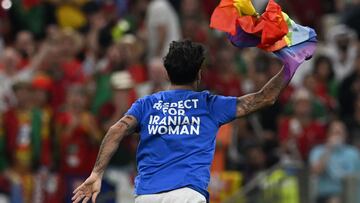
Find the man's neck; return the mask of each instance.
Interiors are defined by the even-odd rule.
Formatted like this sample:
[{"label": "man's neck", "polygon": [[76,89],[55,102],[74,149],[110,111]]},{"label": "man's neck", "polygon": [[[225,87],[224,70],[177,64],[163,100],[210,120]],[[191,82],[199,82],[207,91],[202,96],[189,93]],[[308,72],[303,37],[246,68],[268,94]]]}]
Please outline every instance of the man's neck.
[{"label": "man's neck", "polygon": [[195,90],[197,89],[195,84],[191,84],[181,85],[171,84],[169,88],[169,90]]}]

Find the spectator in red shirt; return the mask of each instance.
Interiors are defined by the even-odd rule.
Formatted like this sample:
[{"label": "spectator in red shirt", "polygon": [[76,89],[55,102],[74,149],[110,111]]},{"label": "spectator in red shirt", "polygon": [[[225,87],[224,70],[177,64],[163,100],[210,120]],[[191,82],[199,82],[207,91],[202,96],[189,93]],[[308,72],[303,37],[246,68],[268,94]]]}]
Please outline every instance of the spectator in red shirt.
[{"label": "spectator in red shirt", "polygon": [[59,30],[58,36],[50,42],[52,48],[51,53],[48,58],[46,66],[47,71],[51,73],[51,75],[54,79],[54,85],[52,89],[52,107],[56,110],[63,105],[65,101],[66,91],[71,85],[85,82],[85,78],[82,67],[82,63],[77,59],[77,55],[82,48],[82,41],[81,36],[76,31],[66,30],[61,32]]},{"label": "spectator in red shirt", "polygon": [[320,123],[312,117],[312,110],[311,101],[312,97],[309,91],[305,89],[299,89],[294,93],[293,98],[294,111],[291,116],[280,121],[279,130],[280,141],[282,146],[282,149],[293,158],[299,160],[307,160],[309,152],[314,145],[321,144],[325,139],[325,126]]},{"label": "spectator in red shirt", "polygon": [[66,198],[67,202],[70,202],[71,191],[76,187],[78,182],[83,180],[90,171],[91,173],[91,166],[95,161],[99,144],[101,137],[101,133],[93,116],[86,108],[87,102],[86,92],[81,86],[76,85],[69,88],[67,92],[66,104],[64,110],[59,113],[58,114],[55,119],[55,131],[58,142],[59,171],[65,183],[66,183],[65,188]]},{"label": "spectator in red shirt", "polygon": [[15,95],[17,100],[16,104],[3,114],[3,126],[2,126],[6,144],[6,148],[5,153],[0,155],[6,156],[11,172],[9,176],[13,185],[20,187],[23,191],[22,195],[25,202],[32,202],[32,198],[34,198],[34,182],[36,181],[32,176],[42,170],[39,169],[49,169],[51,162],[51,150],[49,146],[49,135],[50,123],[48,118],[44,115],[42,111],[33,107],[32,91],[30,83],[20,82],[13,86]]}]

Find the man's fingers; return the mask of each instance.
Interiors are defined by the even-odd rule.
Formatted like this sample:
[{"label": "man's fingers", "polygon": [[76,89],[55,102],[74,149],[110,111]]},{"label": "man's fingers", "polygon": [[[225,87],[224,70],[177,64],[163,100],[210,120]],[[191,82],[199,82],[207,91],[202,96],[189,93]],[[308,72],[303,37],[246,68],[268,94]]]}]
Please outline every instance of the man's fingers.
[{"label": "man's fingers", "polygon": [[96,199],[99,193],[100,192],[95,192],[92,196],[92,203],[96,203]]},{"label": "man's fingers", "polygon": [[74,194],[71,200],[73,201],[79,197],[79,196],[83,194],[81,191],[78,191],[78,192]]},{"label": "man's fingers", "polygon": [[73,193],[75,193],[83,187],[85,187],[87,185],[92,184],[92,180],[88,178],[84,181],[84,182],[73,191]]},{"label": "man's fingers", "polygon": [[90,199],[91,196],[87,196],[83,199],[82,203],[87,203]]},{"label": "man's fingers", "polygon": [[76,188],[73,192],[73,194],[77,193],[83,186],[84,188],[85,183],[82,183],[81,185]]},{"label": "man's fingers", "polygon": [[73,203],[77,203],[81,201],[84,197],[84,196],[82,193],[81,195],[77,197],[75,201],[73,201]]}]

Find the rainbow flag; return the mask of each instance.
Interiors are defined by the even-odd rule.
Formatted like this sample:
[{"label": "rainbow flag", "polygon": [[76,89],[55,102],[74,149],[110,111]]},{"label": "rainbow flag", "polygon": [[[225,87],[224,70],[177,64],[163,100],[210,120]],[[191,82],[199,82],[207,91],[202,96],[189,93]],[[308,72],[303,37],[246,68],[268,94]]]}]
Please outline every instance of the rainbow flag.
[{"label": "rainbow flag", "polygon": [[264,50],[272,52],[277,51],[285,47],[291,47],[306,42],[312,42],[316,43],[316,32],[311,28],[296,24],[286,13],[282,12],[281,7],[273,0],[269,0],[268,4],[264,13],[260,15],[257,13],[250,0],[221,0],[220,4],[217,7],[212,14],[210,26],[215,29],[226,32],[229,40],[236,46],[241,48],[248,47],[254,47],[256,46]]}]

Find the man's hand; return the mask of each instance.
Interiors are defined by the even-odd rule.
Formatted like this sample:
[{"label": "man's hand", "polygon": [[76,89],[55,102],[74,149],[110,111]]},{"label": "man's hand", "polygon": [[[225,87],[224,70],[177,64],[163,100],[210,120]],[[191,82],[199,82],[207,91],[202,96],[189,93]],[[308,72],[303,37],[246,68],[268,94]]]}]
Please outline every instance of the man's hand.
[{"label": "man's hand", "polygon": [[74,190],[74,195],[72,198],[73,203],[77,203],[81,201],[81,199],[83,203],[87,203],[90,199],[92,199],[92,203],[96,203],[96,199],[100,191],[101,187],[101,183],[102,175],[100,175],[96,173],[93,172],[81,185]]},{"label": "man's hand", "polygon": [[263,108],[274,104],[281,92],[288,84],[295,73],[297,69],[305,60],[309,60],[312,56],[315,50],[316,46],[316,38],[291,47],[285,47],[278,51],[273,53],[282,61],[284,65],[282,69],[274,76],[271,79],[262,89],[255,93],[249,94],[238,98],[237,107],[237,116],[238,118],[249,114]]},{"label": "man's hand", "polygon": [[73,203],[77,203],[83,200],[82,202],[85,203],[92,198],[92,202],[95,203],[96,198],[100,191],[101,187],[101,181],[104,171],[110,160],[113,155],[118,147],[119,143],[124,136],[131,134],[134,132],[138,123],[135,117],[128,115],[126,115],[117,122],[109,129],[102,142],[95,165],[91,174],[87,180],[76,189],[74,191],[74,195],[72,199]]}]

